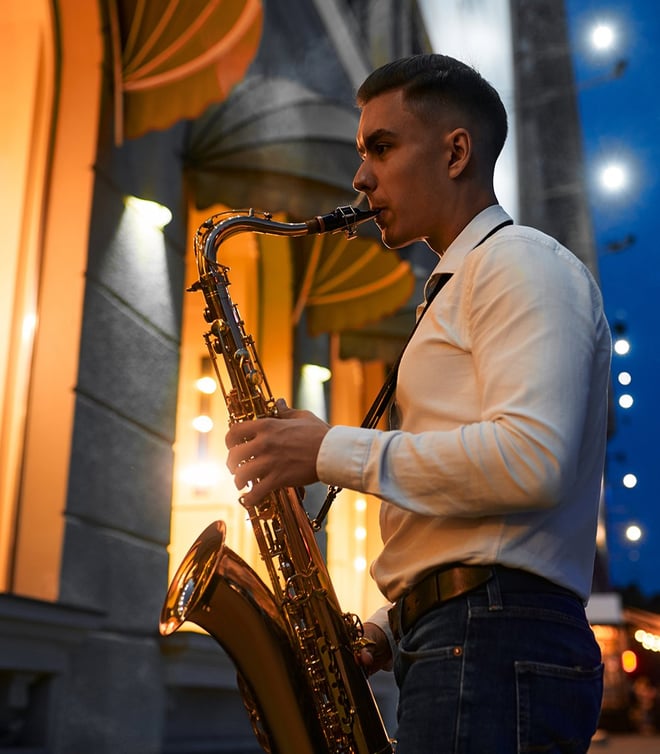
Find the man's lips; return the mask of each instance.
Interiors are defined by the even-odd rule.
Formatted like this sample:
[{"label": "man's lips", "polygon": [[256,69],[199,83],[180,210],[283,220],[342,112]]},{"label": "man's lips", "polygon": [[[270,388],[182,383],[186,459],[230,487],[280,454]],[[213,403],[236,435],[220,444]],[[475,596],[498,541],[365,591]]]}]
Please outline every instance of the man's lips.
[{"label": "man's lips", "polygon": [[382,223],[383,213],[386,209],[384,207],[380,207],[377,205],[372,207],[373,210],[376,210],[380,213],[373,218],[375,223],[380,227]]}]

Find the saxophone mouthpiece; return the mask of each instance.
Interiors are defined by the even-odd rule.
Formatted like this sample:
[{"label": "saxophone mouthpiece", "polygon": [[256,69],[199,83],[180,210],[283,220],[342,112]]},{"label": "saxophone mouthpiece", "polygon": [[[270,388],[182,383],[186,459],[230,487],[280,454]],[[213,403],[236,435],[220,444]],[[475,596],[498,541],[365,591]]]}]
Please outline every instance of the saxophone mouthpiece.
[{"label": "saxophone mouthpiece", "polygon": [[305,222],[309,234],[318,234],[333,233],[341,231],[345,232],[348,238],[353,238],[357,233],[357,226],[373,218],[379,213],[380,209],[370,210],[360,210],[349,205],[340,207],[330,213],[315,217]]}]

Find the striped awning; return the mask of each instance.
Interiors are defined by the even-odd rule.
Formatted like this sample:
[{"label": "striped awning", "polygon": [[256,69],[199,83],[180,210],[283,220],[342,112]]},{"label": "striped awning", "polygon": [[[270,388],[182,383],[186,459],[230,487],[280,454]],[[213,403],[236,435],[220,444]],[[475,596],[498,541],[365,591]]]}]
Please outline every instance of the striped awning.
[{"label": "striped awning", "polygon": [[152,130],[166,129],[178,121],[197,117],[211,104],[225,99],[237,82],[241,81],[258,50],[262,32],[263,12],[261,0],[106,0],[111,34],[115,116],[115,142],[121,144],[125,138],[136,138]]},{"label": "striped awning", "polygon": [[293,316],[294,324],[298,321],[304,308],[309,333],[313,336],[326,332],[338,333],[363,327],[377,322],[401,309],[410,298],[415,282],[409,263],[401,259],[398,253],[386,250],[379,242],[369,238],[358,238],[349,241],[343,234],[305,237],[302,244],[305,263],[304,275],[296,292],[297,296]]}]

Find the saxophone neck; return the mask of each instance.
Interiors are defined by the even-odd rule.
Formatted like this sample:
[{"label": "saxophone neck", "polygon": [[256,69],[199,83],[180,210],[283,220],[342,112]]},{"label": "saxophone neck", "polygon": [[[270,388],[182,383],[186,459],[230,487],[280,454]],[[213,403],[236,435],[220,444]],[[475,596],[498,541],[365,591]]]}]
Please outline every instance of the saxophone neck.
[{"label": "saxophone neck", "polygon": [[375,217],[380,210],[361,210],[348,205],[337,208],[329,214],[316,216],[307,221],[295,223],[273,221],[271,213],[251,210],[230,211],[210,218],[199,228],[202,234],[200,253],[208,261],[215,263],[218,249],[222,242],[233,235],[244,232],[252,232],[272,235],[297,236],[344,232],[349,239],[355,237],[359,225]]}]

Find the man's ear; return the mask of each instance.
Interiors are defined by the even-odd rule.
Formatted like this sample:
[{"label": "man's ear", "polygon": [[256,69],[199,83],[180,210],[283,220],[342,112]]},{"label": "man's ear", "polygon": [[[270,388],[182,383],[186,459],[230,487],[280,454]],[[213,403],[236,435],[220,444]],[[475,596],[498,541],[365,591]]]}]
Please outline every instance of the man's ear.
[{"label": "man's ear", "polygon": [[446,138],[450,153],[450,157],[448,165],[448,173],[450,178],[456,178],[463,172],[471,159],[472,151],[472,139],[470,134],[465,128],[457,128],[447,134]]}]

